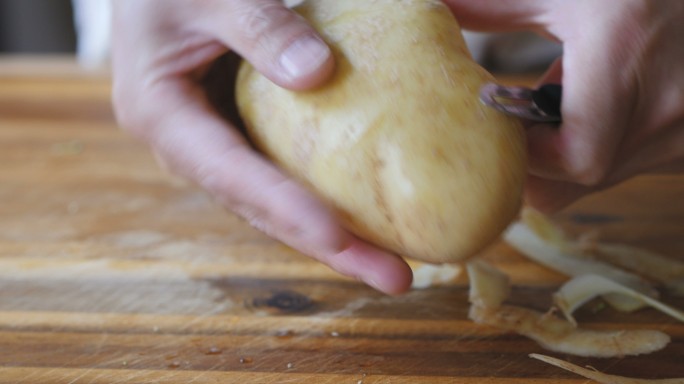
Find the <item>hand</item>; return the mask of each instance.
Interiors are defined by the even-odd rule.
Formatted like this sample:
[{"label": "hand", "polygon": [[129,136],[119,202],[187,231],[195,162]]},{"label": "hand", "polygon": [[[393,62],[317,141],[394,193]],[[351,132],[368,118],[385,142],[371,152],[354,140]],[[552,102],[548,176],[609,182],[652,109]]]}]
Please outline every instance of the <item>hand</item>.
[{"label": "hand", "polygon": [[609,187],[636,175],[649,172],[684,172],[684,44],[684,2],[677,0],[582,0],[572,1],[526,0],[445,0],[464,28],[489,31],[532,30],[563,43],[564,54],[547,72],[540,83],[562,83],[564,88],[562,110],[564,121],[560,128],[541,125],[528,128],[530,176],[526,192],[528,203],[542,210],[551,211],[564,207],[584,195]]},{"label": "hand", "polygon": [[400,258],[361,241],[341,228],[332,213],[309,192],[251,149],[239,131],[214,108],[203,85],[214,61],[229,51],[237,52],[278,85],[292,89],[307,89],[319,85],[331,75],[334,65],[330,50],[305,21],[276,0],[118,0],[113,2],[113,60],[114,104],[117,117],[122,126],[147,142],[162,161],[172,170],[194,181],[209,192],[220,202],[249,221],[252,225],[296,249],[325,263],[341,273],[356,277],[383,292],[398,293],[410,288],[412,270]]}]

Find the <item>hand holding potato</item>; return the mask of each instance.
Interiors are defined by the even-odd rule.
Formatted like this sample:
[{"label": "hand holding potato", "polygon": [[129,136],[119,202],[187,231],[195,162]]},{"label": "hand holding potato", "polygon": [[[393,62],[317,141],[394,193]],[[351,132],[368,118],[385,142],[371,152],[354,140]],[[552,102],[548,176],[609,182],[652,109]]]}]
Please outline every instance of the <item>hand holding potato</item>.
[{"label": "hand holding potato", "polygon": [[433,263],[457,262],[473,256],[492,243],[516,216],[521,205],[523,185],[527,171],[524,134],[520,121],[483,105],[479,100],[480,87],[495,80],[473,61],[461,36],[459,25],[447,7],[439,1],[413,0],[398,2],[391,0],[313,0],[296,7],[329,41],[336,57],[337,69],[330,82],[319,88],[306,92],[283,90],[245,64],[238,78],[237,101],[250,135],[256,144],[278,164],[307,185],[333,207],[345,226],[359,236],[403,256]]},{"label": "hand holding potato", "polygon": [[117,0],[112,3],[114,8],[113,58],[114,104],[117,117],[122,126],[147,142],[162,161],[176,172],[198,183],[228,208],[241,215],[258,228],[298,250],[331,266],[339,272],[353,276],[384,292],[397,293],[409,288],[411,278],[410,268],[398,257],[359,240],[342,229],[326,206],[305,189],[251,149],[239,131],[222,117],[210,103],[203,80],[215,59],[230,50],[236,51],[277,84],[294,89],[307,89],[320,84],[332,74],[334,63],[329,49],[307,23],[277,0]]},{"label": "hand holding potato", "polygon": [[528,135],[531,175],[526,189],[527,201],[538,208],[549,210],[559,209],[582,196],[608,187],[641,173],[654,172],[684,172],[684,53],[684,2],[677,0],[654,1],[650,0],[585,0],[568,2],[541,0],[508,1],[504,0],[445,0],[464,26],[472,29],[493,31],[532,30],[563,43],[564,55],[549,70],[542,82],[562,83],[564,87],[562,111],[565,122],[559,128],[540,125],[529,128]]},{"label": "hand holding potato", "polygon": [[[338,225],[337,214],[357,233],[367,235],[372,241],[403,254],[402,244],[376,236],[389,228],[387,220],[361,224],[339,207],[320,199],[251,149],[241,134],[212,107],[203,81],[213,60],[231,49],[241,55],[259,72],[281,87],[297,90],[323,89],[344,77],[334,70],[334,55],[308,23],[277,1],[225,0],[200,1],[180,0],[119,0],[114,3],[114,94],[117,117],[124,127],[146,140],[165,163],[212,193],[219,201],[270,235],[348,275],[355,276],[383,292],[398,293],[409,287],[411,271],[400,258],[358,239]],[[600,189],[642,172],[658,170],[681,171],[684,167],[684,78],[682,41],[684,4],[676,0],[579,1],[568,3],[539,0],[508,1],[504,0],[445,0],[464,27],[489,30],[532,29],[565,43],[565,57],[550,69],[544,81],[564,83],[563,125],[560,129],[543,126],[530,127],[527,137],[532,177],[527,180],[527,200],[539,208],[556,209],[587,193]],[[506,212],[502,221],[491,225],[485,236],[454,254],[469,255],[494,235],[516,206],[508,201],[494,212]],[[407,24],[424,25],[428,31],[437,31],[426,21],[415,21],[409,9],[397,6],[405,3],[443,6],[438,0],[400,2],[384,14],[406,17]],[[491,182],[491,190],[476,185],[489,198],[506,191],[516,198],[518,181],[509,183]],[[367,151],[379,156],[380,164],[392,163],[393,145],[372,148],[361,144],[355,151]],[[306,145],[319,144],[310,138],[295,139],[297,157],[311,155]],[[449,239],[424,238],[423,248],[448,248]],[[411,91],[423,98],[430,97],[432,84],[419,81]],[[397,52],[416,41],[410,34],[394,39]],[[409,169],[415,178],[420,165],[390,168],[382,177]],[[425,148],[436,143],[416,135],[403,138]],[[453,64],[446,64],[444,81],[453,80]],[[356,49],[368,49],[371,59],[376,53],[360,38]],[[407,184],[397,183],[389,195],[396,197]],[[412,224],[410,214],[400,220],[404,230]],[[412,246],[420,244],[420,231],[413,231]],[[389,88],[398,74],[388,73],[385,77]],[[473,88],[486,79],[479,74],[469,87]],[[392,60],[418,61],[405,54]],[[450,228],[440,235],[459,237]],[[333,183],[325,187],[331,191],[344,187]],[[371,105],[386,102],[363,97]],[[377,18],[377,28],[382,28],[385,16]],[[467,145],[469,153],[484,145]],[[422,68],[416,67],[414,76],[421,78]],[[464,207],[445,216],[460,215]],[[518,153],[514,146],[501,152]],[[456,91],[456,100],[468,92]],[[489,114],[475,107],[470,112]],[[509,179],[519,173],[507,170]],[[439,192],[432,201],[443,201]],[[438,211],[439,203],[426,210]],[[477,226],[487,226],[480,217]],[[458,162],[446,161],[451,168]],[[444,261],[442,256],[430,260]]]}]

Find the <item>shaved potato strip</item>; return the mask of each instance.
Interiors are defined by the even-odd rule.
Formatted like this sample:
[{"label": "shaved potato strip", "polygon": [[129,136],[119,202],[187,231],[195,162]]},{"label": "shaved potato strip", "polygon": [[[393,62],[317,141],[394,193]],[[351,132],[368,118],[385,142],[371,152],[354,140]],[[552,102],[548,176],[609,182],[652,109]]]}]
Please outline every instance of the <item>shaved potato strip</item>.
[{"label": "shaved potato strip", "polygon": [[655,280],[663,282],[678,279],[684,279],[684,262],[669,258],[652,251],[647,250],[624,244],[597,242],[590,246],[589,251],[597,257],[610,263],[637,272]]},{"label": "shaved potato strip", "polygon": [[563,247],[570,244],[570,240],[564,231],[553,223],[547,216],[531,208],[524,208],[521,213],[521,222],[531,229],[536,235],[548,242]]},{"label": "shaved potato strip", "polygon": [[615,293],[638,300],[684,323],[684,312],[672,307],[652,298],[602,276],[589,274],[573,278],[565,283],[554,296],[554,301],[564,315],[570,322],[575,323],[572,313],[578,308],[587,302],[597,297],[611,293]]},{"label": "shaved potato strip", "polygon": [[530,357],[555,366],[592,380],[602,384],[684,384],[684,378],[658,379],[643,379],[623,377],[624,376],[611,375],[582,367],[559,359],[544,355],[538,354],[530,354]]},{"label": "shaved potato strip", "polygon": [[493,309],[498,308],[510,296],[510,284],[509,277],[489,264],[479,259],[475,259],[466,265],[468,276],[470,280],[469,301],[475,306]]},{"label": "shaved potato strip", "polygon": [[435,286],[452,282],[457,279],[462,272],[462,266],[455,264],[444,264],[438,265],[416,262],[412,262],[411,266],[413,270],[413,277],[412,288],[417,289],[424,289]]},{"label": "shaved potato strip", "polygon": [[522,223],[515,223],[504,234],[505,241],[531,259],[558,272],[571,276],[576,276],[593,273],[605,276],[646,294],[652,295],[656,294],[654,289],[643,279],[636,275],[602,262],[585,258],[576,254],[569,248],[561,247],[556,243],[548,242],[526,225]]},{"label": "shaved potato strip", "polygon": [[684,262],[667,257],[651,251],[624,244],[619,244],[598,242],[594,242],[589,245],[585,246],[585,250],[589,251],[591,257],[595,258],[640,274],[651,280],[656,281],[663,284],[666,289],[671,293],[679,295],[684,295]]},{"label": "shaved potato strip", "polygon": [[611,357],[649,353],[663,348],[670,342],[669,336],[659,331],[647,330],[607,331],[580,329],[567,320],[526,308],[501,304],[508,296],[510,287],[507,276],[481,260],[470,262],[467,266],[468,276],[471,282],[470,293],[471,308],[468,316],[476,323],[483,324],[518,333],[534,340],[545,348],[553,351],[588,357]]},{"label": "shaved potato strip", "polygon": [[631,271],[650,280],[661,283],[671,294],[684,295],[684,262],[664,256],[652,251],[625,244],[608,243],[599,241],[592,234],[586,234],[575,240],[568,237],[565,232],[545,215],[531,208],[525,208],[522,212],[522,218],[521,222],[545,242],[555,245],[563,251],[579,257],[586,257],[602,261],[614,266]]},{"label": "shaved potato strip", "polygon": [[[546,241],[524,223],[515,223],[504,234],[505,241],[521,253],[532,260],[556,271],[571,276],[579,276],[587,274],[596,274],[604,276],[619,283],[651,297],[658,297],[657,291],[639,276],[625,271],[603,262],[579,256],[570,249],[557,243]],[[613,307],[622,311],[632,311],[643,307],[643,302],[627,297],[616,297],[612,295],[607,295],[603,298]]]},{"label": "shaved potato strip", "polygon": [[654,330],[618,330],[614,331],[577,328],[567,320],[526,308],[505,305],[496,309],[489,309],[473,305],[470,309],[469,317],[477,323],[484,324],[515,332],[525,336],[535,341],[543,347],[552,351],[586,357],[598,357],[605,358],[652,353],[665,347],[670,341],[670,337],[662,332]]}]

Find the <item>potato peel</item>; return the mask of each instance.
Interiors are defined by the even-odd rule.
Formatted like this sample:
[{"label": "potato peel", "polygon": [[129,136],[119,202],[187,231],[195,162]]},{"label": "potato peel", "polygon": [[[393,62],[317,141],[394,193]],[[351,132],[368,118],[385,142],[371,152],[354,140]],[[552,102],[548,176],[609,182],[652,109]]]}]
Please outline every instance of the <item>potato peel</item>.
[{"label": "potato peel", "polygon": [[639,379],[607,374],[575,365],[566,361],[540,354],[529,354],[530,357],[565,370],[595,381],[602,384],[684,384],[684,378],[654,379]]},{"label": "potato peel", "polygon": [[548,243],[553,244],[574,256],[598,260],[634,273],[644,277],[649,280],[660,283],[672,294],[684,297],[684,262],[664,256],[652,251],[625,244],[611,243],[598,241],[595,233],[584,234],[577,240],[570,239],[565,232],[546,216],[531,208],[527,208],[522,211],[522,222],[541,239]]},{"label": "potato peel", "polygon": [[477,259],[470,262],[466,265],[468,276],[470,280],[469,300],[474,306],[492,309],[499,308],[502,304],[510,295],[510,281],[508,276],[484,261]]},{"label": "potato peel", "polygon": [[612,357],[650,353],[663,348],[669,343],[670,337],[662,332],[653,330],[631,330],[611,331],[580,329],[567,320],[526,308],[501,304],[508,296],[510,287],[507,276],[481,260],[468,263],[467,268],[469,278],[471,282],[469,299],[471,303],[469,314],[470,319],[479,324],[485,324],[509,331],[513,331],[532,339],[545,348],[552,351],[588,357]]},{"label": "potato peel", "polygon": [[413,270],[413,277],[412,288],[417,289],[424,289],[452,282],[460,276],[462,272],[462,267],[457,264],[444,264],[436,265],[424,263],[413,262],[411,266]]},{"label": "potato peel", "polygon": [[655,252],[624,244],[620,244],[599,242],[592,242],[588,245],[584,245],[584,249],[589,252],[591,257],[620,267],[634,272],[644,276],[647,278],[660,283],[672,294],[680,296],[684,296],[684,262],[663,256]]},{"label": "potato peel", "polygon": [[595,275],[589,274],[576,277],[565,283],[554,296],[554,301],[564,315],[571,323],[576,324],[572,314],[575,310],[596,297],[608,294],[617,294],[629,297],[641,301],[646,305],[650,306],[684,323],[684,312],[670,306],[600,275]]},{"label": "potato peel", "polygon": [[[601,275],[639,292],[651,297],[657,297],[658,293],[648,282],[641,277],[600,261],[580,256],[566,243],[559,243],[555,241],[549,241],[542,237],[529,226],[524,223],[519,222],[512,225],[504,234],[504,240],[523,255],[538,263],[563,274],[575,277],[587,274],[596,274]],[[643,302],[627,297],[621,297],[613,295],[605,295],[604,298],[610,305],[619,310],[629,312],[643,307]]]},{"label": "potato peel", "polygon": [[652,353],[665,347],[670,341],[670,337],[665,333],[655,330],[597,330],[578,328],[567,320],[527,308],[505,305],[494,310],[472,305],[469,315],[472,320],[479,324],[484,324],[521,334],[533,340],[546,349],[551,351],[585,357],[592,357],[609,358]]},{"label": "potato peel", "polygon": [[533,209],[529,208],[524,208],[521,213],[521,222],[531,229],[536,235],[548,242],[563,247],[569,245],[570,241],[566,233],[553,223],[548,217]]}]

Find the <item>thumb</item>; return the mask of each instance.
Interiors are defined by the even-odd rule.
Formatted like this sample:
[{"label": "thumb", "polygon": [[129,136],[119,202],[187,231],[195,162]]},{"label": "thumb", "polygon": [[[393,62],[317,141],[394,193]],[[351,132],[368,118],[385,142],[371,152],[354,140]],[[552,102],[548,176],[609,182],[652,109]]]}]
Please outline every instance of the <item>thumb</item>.
[{"label": "thumb", "polygon": [[444,0],[445,4],[450,8],[463,28],[482,31],[506,31],[524,29],[534,29],[543,24],[541,16],[546,13],[548,5],[548,1],[533,0],[519,0],[515,1],[505,0],[481,0],[477,1],[469,0]]},{"label": "thumb", "polygon": [[281,0],[257,0],[245,1],[219,1],[219,10],[209,9],[208,22],[202,23],[207,33],[218,34],[217,38],[248,61],[261,73],[277,84],[292,89],[306,89],[316,86],[329,77],[334,67],[334,62],[331,50],[304,18],[285,6]]}]

